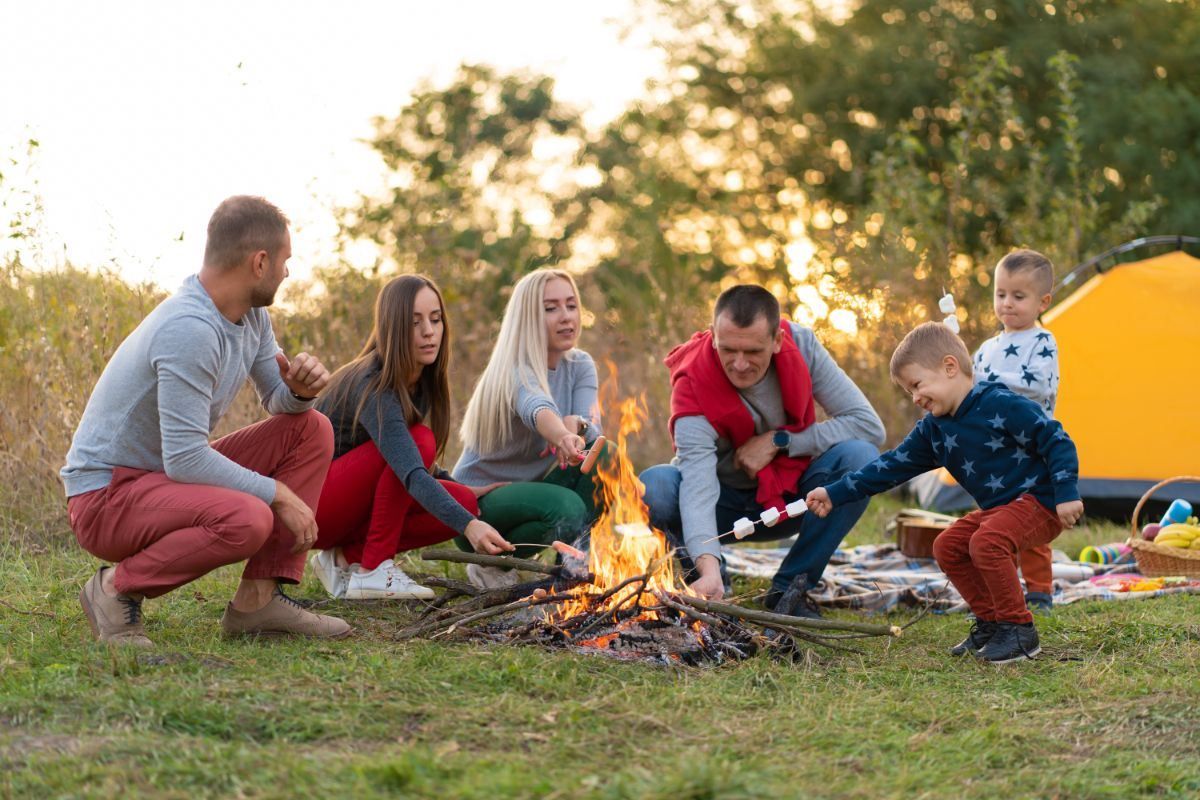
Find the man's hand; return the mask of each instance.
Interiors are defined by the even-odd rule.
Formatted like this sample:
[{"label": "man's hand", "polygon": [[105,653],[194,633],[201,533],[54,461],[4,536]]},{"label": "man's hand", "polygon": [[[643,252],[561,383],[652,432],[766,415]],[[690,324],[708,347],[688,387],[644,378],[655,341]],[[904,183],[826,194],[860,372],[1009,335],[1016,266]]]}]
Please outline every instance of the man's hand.
[{"label": "man's hand", "polygon": [[317,538],[318,528],[313,511],[285,484],[276,479],[275,484],[276,492],[271,507],[281,523],[295,536],[295,542],[291,550],[292,554],[310,550]]},{"label": "man's hand", "polygon": [[480,519],[475,519],[469,522],[463,534],[468,540],[476,552],[492,555],[498,555],[504,552],[511,552],[515,550],[514,546],[504,538],[494,527]]},{"label": "man's hand", "polygon": [[1078,500],[1057,504],[1056,508],[1057,516],[1065,528],[1072,528],[1083,514],[1084,508],[1082,501]]},{"label": "man's hand", "polygon": [[284,353],[278,352],[275,357],[283,381],[295,395],[308,399],[315,398],[329,382],[330,374],[324,365],[315,357],[304,352],[299,353],[290,363]]},{"label": "man's hand", "polygon": [[824,487],[819,487],[809,492],[805,500],[807,508],[819,517],[824,518],[830,513],[833,507],[829,497],[828,493]]},{"label": "man's hand", "polygon": [[742,470],[752,478],[756,478],[759,471],[766,467],[780,452],[773,443],[773,430],[754,436],[747,440],[736,450],[734,458],[734,465]]},{"label": "man's hand", "polygon": [[690,588],[703,599],[712,600],[721,600],[724,595],[724,586],[720,571],[720,564],[717,558],[711,555],[706,554],[699,557],[695,566],[702,576],[690,584]]},{"label": "man's hand", "polygon": [[506,481],[501,482],[496,482],[481,486],[467,486],[476,498],[481,498],[496,489],[509,485],[512,482]]}]

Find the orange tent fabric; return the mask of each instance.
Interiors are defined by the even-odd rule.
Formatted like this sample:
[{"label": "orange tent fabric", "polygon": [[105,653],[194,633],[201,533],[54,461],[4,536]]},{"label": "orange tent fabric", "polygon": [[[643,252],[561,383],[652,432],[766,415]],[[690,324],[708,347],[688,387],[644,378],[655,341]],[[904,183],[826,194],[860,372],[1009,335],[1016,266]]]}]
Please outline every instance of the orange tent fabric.
[{"label": "orange tent fabric", "polygon": [[1058,342],[1061,379],[1056,414],[1077,445],[1082,479],[1153,481],[1200,471],[1200,260],[1181,251],[1118,266],[1094,276],[1043,316],[1043,322]]}]

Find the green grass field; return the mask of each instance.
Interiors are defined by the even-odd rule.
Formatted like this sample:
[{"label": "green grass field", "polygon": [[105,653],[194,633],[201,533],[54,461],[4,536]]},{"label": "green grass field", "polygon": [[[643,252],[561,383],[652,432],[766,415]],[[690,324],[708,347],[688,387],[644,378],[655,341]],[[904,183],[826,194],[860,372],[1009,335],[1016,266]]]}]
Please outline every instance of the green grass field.
[{"label": "green grass field", "polygon": [[[335,643],[225,641],[217,623],[239,572],[228,567],[147,606],[148,633],[159,646],[152,653],[115,652],[93,642],[75,595],[96,565],[66,534],[17,540],[0,530],[0,797],[395,797],[724,798],[747,797],[1191,798],[1200,795],[1200,599],[1186,596],[1128,603],[1077,603],[1039,621],[1045,653],[1034,662],[1000,668],[943,654],[968,627],[963,616],[927,616],[897,641],[865,640],[863,655],[818,653],[796,665],[762,657],[715,669],[669,669],[525,647],[392,642],[389,635],[414,613],[406,604],[325,604],[357,626],[355,637]],[[880,524],[896,507],[876,500],[848,542],[880,541]],[[1114,525],[1072,531],[1057,544],[1068,551],[1123,536]],[[318,600],[320,587],[309,577],[296,594]]]}]

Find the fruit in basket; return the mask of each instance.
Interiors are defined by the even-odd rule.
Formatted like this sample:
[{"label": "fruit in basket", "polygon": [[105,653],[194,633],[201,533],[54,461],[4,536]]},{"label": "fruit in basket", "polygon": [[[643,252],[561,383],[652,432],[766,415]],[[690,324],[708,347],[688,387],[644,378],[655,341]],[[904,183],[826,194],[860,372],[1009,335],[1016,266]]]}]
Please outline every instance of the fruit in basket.
[{"label": "fruit in basket", "polygon": [[1174,523],[1161,528],[1154,540],[1155,544],[1183,549],[1190,549],[1194,542],[1200,541],[1200,526],[1195,526],[1182,523]]},{"label": "fruit in basket", "polygon": [[1149,523],[1143,527],[1141,532],[1143,540],[1150,541],[1154,541],[1161,528],[1160,524],[1154,523]]}]

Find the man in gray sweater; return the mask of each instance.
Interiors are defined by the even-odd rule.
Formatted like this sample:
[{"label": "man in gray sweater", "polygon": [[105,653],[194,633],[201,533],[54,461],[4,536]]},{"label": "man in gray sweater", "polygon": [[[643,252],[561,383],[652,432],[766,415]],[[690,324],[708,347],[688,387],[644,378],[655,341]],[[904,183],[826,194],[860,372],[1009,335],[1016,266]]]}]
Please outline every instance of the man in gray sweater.
[{"label": "man in gray sweater", "polygon": [[[81,590],[80,601],[98,640],[116,644],[151,647],[141,621],[142,598],[160,596],[223,565],[247,561],[240,583],[220,622],[226,634],[296,634],[339,638],[351,630],[343,620],[308,612],[280,591],[279,583],[298,583],[303,574],[305,552],[316,539],[315,507],[333,454],[332,430],[326,417],[312,409],[313,400],[329,379],[328,371],[316,358],[302,352],[290,361],[277,347],[267,310],[286,275],[291,248],[287,217],[263,198],[236,195],[222,202],[209,221],[203,267],[143,320],[114,353],[90,397],[61,473],[67,492],[70,523],[82,548],[115,566],[102,566]],[[210,443],[209,437],[249,376],[270,418]]]},{"label": "man in gray sweater", "polygon": [[[864,511],[867,502],[847,504],[822,520],[808,514],[770,526],[757,522],[766,507],[782,511],[787,503],[804,498],[808,491],[872,461],[886,435],[881,421],[864,395],[833,360],[808,328],[781,319],[778,300],[762,286],[740,285],[723,292],[716,302],[713,325],[672,350],[665,361],[672,374],[671,427],[676,456],[672,463],[652,467],[641,474],[651,525],[665,532],[679,550],[695,591],[707,598],[720,599],[725,591],[719,535],[730,531],[739,517],[756,521],[752,539],[776,539],[799,534],[772,581],[766,604],[772,609],[797,575],[806,575],[804,590],[815,586],[838,545]],[[791,612],[816,616],[815,607],[807,603]],[[825,412],[826,420],[816,421],[814,402]]]}]

